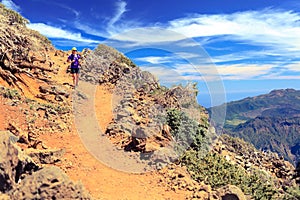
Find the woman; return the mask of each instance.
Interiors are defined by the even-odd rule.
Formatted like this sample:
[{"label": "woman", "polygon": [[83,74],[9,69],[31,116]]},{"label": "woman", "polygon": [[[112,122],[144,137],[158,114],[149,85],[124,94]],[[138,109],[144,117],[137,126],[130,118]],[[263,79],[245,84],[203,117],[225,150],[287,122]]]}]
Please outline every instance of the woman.
[{"label": "woman", "polygon": [[72,50],[72,54],[68,56],[67,62],[71,63],[70,68],[71,68],[71,72],[73,79],[74,89],[77,85],[78,87],[79,74],[80,64],[79,59],[81,58],[79,54],[77,54],[77,50],[76,47],[73,47]]}]

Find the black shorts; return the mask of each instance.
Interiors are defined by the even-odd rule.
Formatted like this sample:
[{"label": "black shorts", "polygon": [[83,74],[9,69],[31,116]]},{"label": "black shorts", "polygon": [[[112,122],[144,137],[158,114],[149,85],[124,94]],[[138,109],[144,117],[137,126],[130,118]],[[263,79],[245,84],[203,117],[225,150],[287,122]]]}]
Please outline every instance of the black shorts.
[{"label": "black shorts", "polygon": [[79,72],[79,68],[71,68],[71,74],[78,74]]}]

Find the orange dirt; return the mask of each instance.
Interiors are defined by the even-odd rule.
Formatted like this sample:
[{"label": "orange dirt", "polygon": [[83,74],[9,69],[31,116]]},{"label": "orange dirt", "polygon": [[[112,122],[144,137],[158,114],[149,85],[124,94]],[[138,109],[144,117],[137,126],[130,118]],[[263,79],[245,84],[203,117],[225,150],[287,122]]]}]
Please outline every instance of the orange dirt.
[{"label": "orange dirt", "polygon": [[22,127],[25,124],[26,120],[24,115],[22,114],[21,109],[21,108],[14,106],[7,105],[7,101],[2,97],[0,95],[0,130],[4,130],[8,127],[8,123],[13,121],[14,122],[18,124]]}]

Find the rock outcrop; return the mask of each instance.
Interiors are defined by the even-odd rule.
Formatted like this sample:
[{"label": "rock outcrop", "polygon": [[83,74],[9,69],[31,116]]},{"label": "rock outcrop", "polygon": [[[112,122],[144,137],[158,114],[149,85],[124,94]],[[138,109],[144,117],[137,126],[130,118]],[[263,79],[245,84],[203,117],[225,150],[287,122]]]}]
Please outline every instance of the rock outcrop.
[{"label": "rock outcrop", "polygon": [[289,162],[285,160],[277,154],[269,151],[266,152],[257,150],[252,144],[246,142],[241,139],[232,137],[224,134],[216,140],[213,146],[213,150],[225,158],[228,162],[241,167],[250,174],[256,174],[260,173],[265,174],[271,179],[267,182],[275,187],[279,194],[285,194],[279,198],[281,198],[285,195],[288,195],[289,188],[297,187],[297,174],[294,166]]},{"label": "rock outcrop", "polygon": [[52,65],[53,63],[49,59],[46,52],[54,48],[48,39],[37,32],[29,29],[25,25],[29,22],[16,12],[8,9],[2,4],[0,4],[0,42],[0,77],[10,85],[16,87],[20,90],[23,90],[24,86],[29,87],[23,76],[25,75],[32,78],[43,81],[48,78],[48,72],[53,72]]},{"label": "rock outcrop", "polygon": [[0,155],[0,191],[4,193],[9,191],[16,187],[17,183],[21,180],[21,175],[37,170],[38,166],[34,163],[32,159],[24,154],[21,150],[13,143],[19,139],[8,131],[2,131],[0,134],[0,150],[1,148]]},{"label": "rock outcrop", "polygon": [[32,158],[32,160],[39,165],[46,164],[53,164],[58,162],[61,161],[62,156],[64,155],[65,151],[64,149],[52,149],[40,150],[29,148],[30,149],[26,149],[25,152],[28,156]]},{"label": "rock outcrop", "polygon": [[233,138],[227,135],[222,135],[217,142],[215,140],[214,150],[225,157],[229,161],[236,163],[244,168],[249,171],[253,168],[261,169],[267,171],[277,177],[281,182],[281,184],[290,184],[287,182],[293,182],[292,180],[294,176],[295,172],[295,168],[292,164],[287,161],[285,161],[283,157],[278,156],[278,154],[269,151],[265,152],[257,150],[254,146],[242,140],[237,138]]},{"label": "rock outcrop", "polygon": [[90,195],[84,190],[83,186],[79,183],[75,183],[70,180],[65,173],[64,173],[57,167],[47,167],[35,172],[31,175],[26,177],[13,189],[9,192],[9,196],[13,199],[23,200],[28,199],[79,199],[86,200],[91,199]]},{"label": "rock outcrop", "polygon": [[[81,183],[75,183],[69,179],[65,173],[57,167],[42,167],[36,164],[35,160],[39,160],[47,163],[53,161],[53,156],[51,160],[48,154],[41,156],[46,153],[43,151],[37,153],[38,150],[31,151],[29,154],[34,155],[34,160],[24,152],[16,145],[16,141],[18,141],[18,137],[7,131],[1,131],[0,136],[0,199],[11,199],[15,200],[30,199],[91,199],[90,195],[86,192]],[[60,152],[54,151],[52,153],[58,156]],[[37,159],[37,155],[39,155],[39,159]]]},{"label": "rock outcrop", "polygon": [[223,187],[218,189],[217,192],[220,199],[225,200],[246,200],[246,196],[244,194],[241,189],[233,185],[227,185]]}]

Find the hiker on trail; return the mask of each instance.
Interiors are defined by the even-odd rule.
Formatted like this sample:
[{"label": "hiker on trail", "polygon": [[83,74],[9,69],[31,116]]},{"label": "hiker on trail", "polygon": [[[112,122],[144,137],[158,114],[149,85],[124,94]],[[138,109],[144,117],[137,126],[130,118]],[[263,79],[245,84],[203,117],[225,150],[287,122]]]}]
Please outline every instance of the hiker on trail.
[{"label": "hiker on trail", "polygon": [[81,58],[79,54],[77,54],[77,50],[76,47],[73,47],[72,50],[72,54],[68,56],[67,62],[71,63],[70,68],[71,68],[71,72],[73,79],[74,89],[77,85],[78,87],[79,74],[80,64],[79,59]]}]

